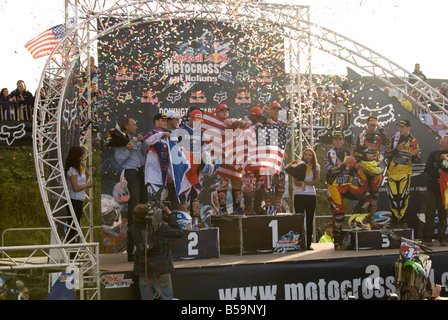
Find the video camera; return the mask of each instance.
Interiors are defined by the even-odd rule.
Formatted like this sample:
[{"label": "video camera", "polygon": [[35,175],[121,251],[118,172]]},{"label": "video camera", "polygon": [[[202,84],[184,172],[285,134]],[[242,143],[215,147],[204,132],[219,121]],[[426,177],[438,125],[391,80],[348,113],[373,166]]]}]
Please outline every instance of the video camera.
[{"label": "video camera", "polygon": [[148,212],[145,217],[145,221],[146,225],[148,231],[152,232],[157,231],[163,221],[164,217],[163,211],[165,210],[164,204],[158,201],[163,191],[164,187],[162,186],[157,192],[157,193],[153,195],[148,203],[147,202],[148,208]]}]

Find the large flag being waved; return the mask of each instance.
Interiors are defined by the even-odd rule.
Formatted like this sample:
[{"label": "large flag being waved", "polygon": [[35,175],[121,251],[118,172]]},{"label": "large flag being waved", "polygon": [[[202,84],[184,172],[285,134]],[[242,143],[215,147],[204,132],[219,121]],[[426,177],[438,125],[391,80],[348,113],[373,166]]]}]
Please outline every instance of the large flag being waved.
[{"label": "large flag being waved", "polygon": [[197,185],[199,181],[197,173],[197,165],[192,164],[191,160],[187,161],[187,156],[183,149],[179,148],[173,140],[168,139],[170,151],[170,157],[172,168],[172,175],[174,183],[176,199],[179,200],[179,196],[183,193],[187,191],[192,187]]},{"label": "large flag being waved", "polygon": [[63,37],[65,33],[65,28],[63,24],[51,28],[42,33],[31,40],[24,47],[30,52],[34,59],[50,55],[56,46]]},{"label": "large flag being waved", "polygon": [[204,138],[205,142],[211,149],[211,156],[217,158],[219,163],[221,163],[216,173],[222,177],[226,178],[235,179],[241,179],[242,174],[240,168],[236,168],[236,166],[225,159],[226,155],[226,148],[225,144],[226,138],[226,132],[227,126],[224,121],[212,113],[204,112],[203,117],[203,122],[201,127],[204,132]]},{"label": "large flag being waved", "polygon": [[262,174],[275,174],[279,172],[283,163],[283,158],[285,153],[287,128],[286,123],[281,123],[277,124],[269,124],[257,127],[256,134],[257,132],[257,155],[256,160],[252,162],[251,169],[260,170]]},{"label": "large flag being waved", "polygon": [[213,154],[211,155],[221,159],[221,164],[216,173],[222,177],[233,179],[241,179],[243,174],[244,170],[264,170],[262,174],[268,174],[277,173],[280,171],[283,159],[286,141],[286,125],[280,124],[257,126],[255,131],[252,129],[228,129],[224,122],[213,114],[205,112],[203,118],[202,128],[204,131],[204,139],[212,140],[210,143]]}]

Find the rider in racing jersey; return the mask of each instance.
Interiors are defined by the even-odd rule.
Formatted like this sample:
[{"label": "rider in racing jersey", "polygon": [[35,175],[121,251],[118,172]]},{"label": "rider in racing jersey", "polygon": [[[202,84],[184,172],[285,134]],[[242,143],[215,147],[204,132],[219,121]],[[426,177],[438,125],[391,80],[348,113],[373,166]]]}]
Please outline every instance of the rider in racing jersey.
[{"label": "rider in racing jersey", "polygon": [[388,183],[388,195],[390,207],[393,214],[390,228],[403,227],[407,227],[404,217],[408,204],[412,172],[412,163],[417,162],[421,160],[421,154],[420,147],[416,139],[410,133],[411,126],[409,120],[401,120],[398,124],[399,130],[390,139],[390,143],[384,154],[388,163],[387,169]]},{"label": "rider in racing jersey", "polygon": [[378,122],[376,116],[370,116],[367,120],[367,129],[362,132],[357,138],[353,152],[356,160],[356,162],[361,162],[362,166],[358,171],[358,184],[359,188],[363,189],[364,195],[366,199],[366,205],[370,205],[370,213],[374,214],[376,212],[377,204],[377,200],[379,193],[379,188],[381,184],[383,168],[381,160],[381,145],[388,145],[388,139],[383,128]]},{"label": "rider in racing jersey", "polygon": [[360,164],[355,164],[353,154],[342,147],[345,141],[341,132],[334,132],[332,141],[333,146],[324,156],[324,163],[326,170],[327,193],[330,203],[333,217],[332,221],[333,225],[334,241],[335,250],[341,250],[346,249],[342,242],[342,224],[344,220],[345,210],[343,198],[346,198],[359,201],[359,205],[362,205],[362,190],[356,186],[352,184],[353,176],[359,168]]}]

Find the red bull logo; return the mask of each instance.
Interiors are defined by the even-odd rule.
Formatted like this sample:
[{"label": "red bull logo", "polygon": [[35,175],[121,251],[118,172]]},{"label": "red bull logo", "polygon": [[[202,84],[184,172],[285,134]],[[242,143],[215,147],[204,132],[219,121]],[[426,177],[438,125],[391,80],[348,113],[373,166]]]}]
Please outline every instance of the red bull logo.
[{"label": "red bull logo", "polygon": [[241,92],[237,93],[236,100],[235,98],[235,103],[239,104],[244,103],[252,103],[251,96],[250,98],[250,93],[246,91]]},{"label": "red bull logo", "polygon": [[190,98],[190,103],[206,103],[207,101],[207,100],[204,93],[201,91],[195,91],[197,92],[193,92]]},{"label": "red bull logo", "polygon": [[267,82],[273,82],[273,79],[269,72],[265,71],[261,72],[260,72],[257,77],[257,81],[260,82],[266,83]]},{"label": "red bull logo", "polygon": [[142,94],[144,95],[141,98],[141,103],[147,103],[158,104],[158,99],[154,91],[149,91]]},{"label": "red bull logo", "polygon": [[122,69],[118,71],[116,77],[115,75],[115,80],[122,80],[126,81],[133,80],[133,74],[126,68],[122,68]]},{"label": "red bull logo", "polygon": [[206,57],[206,61],[212,62],[214,63],[218,63],[228,61],[227,56],[228,55],[222,55],[216,52]]},{"label": "red bull logo", "polygon": [[196,54],[198,55],[188,54],[182,55],[174,54],[172,59],[174,63],[175,62],[203,62],[203,54]]}]

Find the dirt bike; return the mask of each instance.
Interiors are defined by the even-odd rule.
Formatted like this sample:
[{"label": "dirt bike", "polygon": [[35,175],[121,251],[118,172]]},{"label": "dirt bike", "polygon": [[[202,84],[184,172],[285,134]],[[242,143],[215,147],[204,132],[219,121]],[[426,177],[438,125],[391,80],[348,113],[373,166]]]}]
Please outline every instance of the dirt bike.
[{"label": "dirt bike", "polygon": [[395,278],[395,283],[399,300],[421,300],[428,299],[432,294],[432,284],[429,277],[432,265],[432,263],[428,254],[428,253],[433,251],[428,247],[415,241],[399,236],[392,232],[387,232],[387,236],[391,239],[401,242],[399,254],[399,258],[393,263],[393,270]]}]

